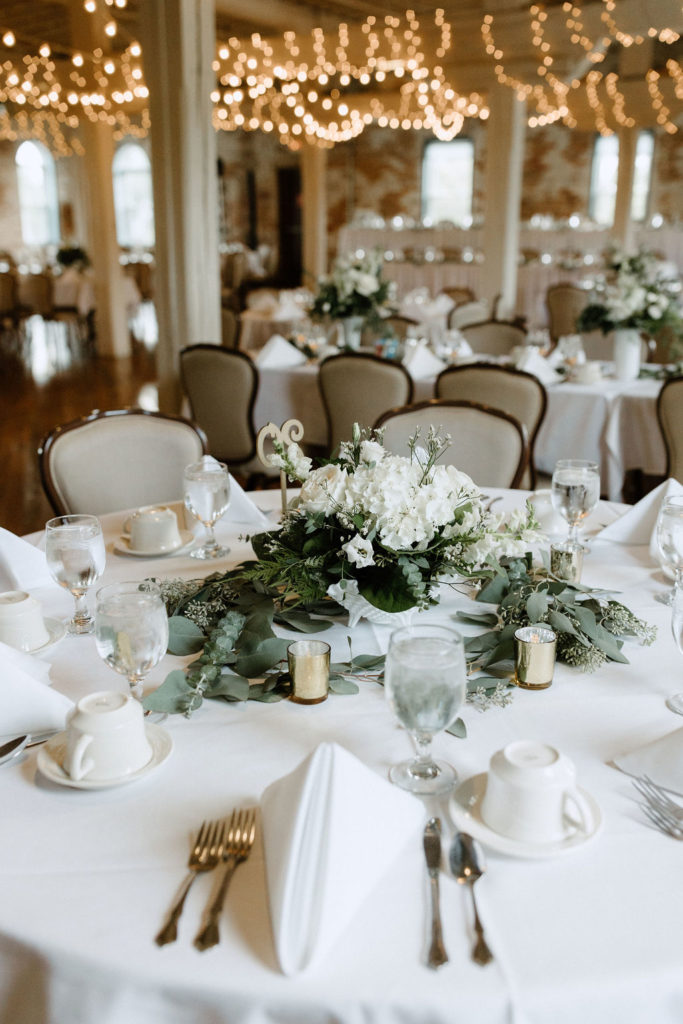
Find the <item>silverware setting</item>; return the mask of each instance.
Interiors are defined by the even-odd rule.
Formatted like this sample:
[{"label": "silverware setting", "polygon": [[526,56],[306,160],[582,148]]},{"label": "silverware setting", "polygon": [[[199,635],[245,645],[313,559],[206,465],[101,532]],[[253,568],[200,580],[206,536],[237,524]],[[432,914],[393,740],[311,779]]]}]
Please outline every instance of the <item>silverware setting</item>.
[{"label": "silverware setting", "polygon": [[244,811],[233,811],[228,828],[227,838],[222,848],[221,859],[226,866],[218,889],[208,907],[204,924],[194,941],[195,946],[201,952],[219,943],[219,933],[218,922],[231,879],[238,865],[245,861],[251,852],[256,832],[256,812],[254,808]]},{"label": "silverware setting", "polygon": [[486,869],[484,856],[479,843],[466,833],[457,832],[454,837],[449,854],[450,867],[453,875],[459,883],[467,886],[470,890],[474,915],[474,925],[476,936],[474,945],[472,949],[472,959],[478,964],[483,966],[492,961],[493,955],[484,937],[484,930],[479,917],[474,890],[474,885]]},{"label": "silverware setting", "polygon": [[655,783],[647,776],[633,778],[633,784],[645,801],[640,803],[641,808],[652,823],[662,832],[678,840],[683,840],[683,806],[673,800],[663,788]]},{"label": "silverware setting", "polygon": [[443,941],[440,908],[440,900],[439,877],[441,862],[441,822],[439,818],[431,818],[426,824],[423,835],[423,845],[430,881],[431,909],[431,942],[428,954],[427,963],[429,967],[435,969],[448,962],[448,958]]},{"label": "silverware setting", "polygon": [[188,860],[189,873],[182,885],[180,891],[163,927],[155,938],[157,945],[162,946],[177,940],[177,925],[188,893],[195,879],[200,872],[209,871],[216,867],[220,861],[224,847],[226,826],[224,821],[203,822],[198,832]]}]

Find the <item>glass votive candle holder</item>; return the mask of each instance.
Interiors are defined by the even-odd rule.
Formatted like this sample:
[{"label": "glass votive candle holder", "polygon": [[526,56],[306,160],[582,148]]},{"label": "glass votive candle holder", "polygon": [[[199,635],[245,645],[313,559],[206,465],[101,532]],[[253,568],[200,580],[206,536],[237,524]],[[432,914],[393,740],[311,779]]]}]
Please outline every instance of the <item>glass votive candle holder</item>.
[{"label": "glass votive candle holder", "polygon": [[330,645],[319,640],[299,640],[290,644],[287,649],[288,668],[292,686],[291,698],[293,702],[304,704],[315,704],[323,701],[328,697],[329,686]]},{"label": "glass votive candle holder", "polygon": [[558,578],[570,583],[579,583],[581,578],[584,550],[580,544],[564,543],[550,546],[550,569],[552,574]]},{"label": "glass votive candle holder", "polygon": [[515,631],[515,682],[518,687],[534,690],[547,688],[552,684],[556,655],[556,635],[551,629],[539,626],[526,626]]}]

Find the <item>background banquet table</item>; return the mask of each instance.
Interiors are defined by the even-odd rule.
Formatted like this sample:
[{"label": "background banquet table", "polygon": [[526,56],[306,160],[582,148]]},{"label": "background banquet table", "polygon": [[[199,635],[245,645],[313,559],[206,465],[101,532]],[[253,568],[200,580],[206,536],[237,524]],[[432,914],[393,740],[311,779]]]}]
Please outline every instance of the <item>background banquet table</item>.
[{"label": "background banquet table", "polygon": [[[547,387],[548,403],[546,417],[536,441],[535,455],[537,470],[550,475],[558,458],[582,458],[596,461],[600,464],[602,494],[614,501],[620,500],[626,471],[639,468],[649,475],[660,476],[666,472],[665,451],[656,417],[656,399],[662,385],[660,381],[647,379],[625,382],[606,377],[594,384],[562,383]],[[318,364],[308,363],[302,366],[283,368],[260,368],[260,382],[254,413],[254,423],[259,426],[271,420],[279,424],[292,417],[300,419],[304,427],[304,440],[312,445],[325,445],[327,440],[325,416],[317,383]],[[434,397],[435,376],[414,380],[414,402]]]}]

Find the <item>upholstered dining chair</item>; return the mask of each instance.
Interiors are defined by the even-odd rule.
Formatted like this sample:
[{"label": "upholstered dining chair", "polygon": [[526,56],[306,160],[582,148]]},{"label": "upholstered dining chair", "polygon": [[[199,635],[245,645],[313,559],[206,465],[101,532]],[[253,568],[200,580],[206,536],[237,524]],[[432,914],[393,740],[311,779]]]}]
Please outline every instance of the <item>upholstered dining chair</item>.
[{"label": "upholstered dining chair", "polygon": [[222,305],[221,310],[221,343],[223,347],[230,349],[236,349],[239,347],[241,324],[239,315],[233,310]]},{"label": "upholstered dining chair", "polygon": [[415,328],[419,327],[419,321],[407,316],[396,314],[382,320],[382,327],[389,326],[397,338],[404,340],[411,328]]},{"label": "upholstered dining chair", "polygon": [[576,321],[578,316],[589,303],[590,297],[587,291],[570,282],[560,282],[548,287],[546,293],[546,303],[549,319],[549,331],[553,342],[563,336],[577,333]]},{"label": "upholstered dining chair", "polygon": [[403,366],[368,353],[342,353],[328,357],[320,363],[318,381],[328,426],[328,447],[331,452],[344,440],[350,440],[354,423],[369,428],[383,412],[395,406],[407,404],[412,400],[413,388],[411,377]]},{"label": "upholstered dining chair", "polygon": [[182,499],[184,468],[207,452],[206,437],[199,427],[186,419],[140,409],[96,411],[87,416],[57,427],[44,438],[38,450],[40,474],[46,495],[57,514],[82,513],[99,514],[146,505]]},{"label": "upholstered dining chair", "polygon": [[490,407],[500,409],[512,415],[526,427],[529,446],[529,464],[520,485],[525,488],[534,489],[536,485],[536,472],[534,462],[534,447],[539,430],[545,416],[547,407],[547,393],[545,387],[537,377],[525,371],[484,363],[474,363],[449,367],[438,376],[435,387],[436,399],[457,400],[465,399],[482,403]]},{"label": "upholstered dining chair", "polygon": [[665,446],[667,457],[666,477],[673,477],[683,484],[683,377],[676,377],[669,380],[664,384],[658,396],[656,409],[658,420]]},{"label": "upholstered dining chair", "polygon": [[204,431],[208,439],[208,450],[214,457],[243,472],[250,472],[255,468],[248,465],[256,455],[256,439],[253,421],[253,412],[258,386],[258,369],[246,353],[207,343],[200,343],[183,349],[180,353],[180,368],[182,385],[190,406],[192,418]]},{"label": "upholstered dining chair", "polygon": [[448,315],[448,327],[451,329],[462,329],[463,327],[488,321],[490,317],[490,309],[487,303],[481,300],[474,300],[455,306]]},{"label": "upholstered dining chair", "polygon": [[525,426],[508,413],[471,401],[430,400],[391,410],[381,416],[375,423],[375,428],[384,428],[384,445],[391,452],[401,455],[408,455],[408,442],[418,427],[423,438],[432,426],[451,437],[451,445],[441,458],[442,463],[454,465],[467,474],[480,486],[518,488],[522,479],[528,462],[527,432]]},{"label": "upholstered dining chair", "polygon": [[526,333],[523,328],[515,324],[502,321],[487,320],[487,321],[461,327],[461,332],[467,340],[475,353],[483,353],[494,356],[501,355],[506,355],[516,346],[524,344]]},{"label": "upholstered dining chair", "polygon": [[453,300],[456,308],[465,304],[476,300],[475,294],[471,288],[464,286],[445,286],[440,289],[439,294],[444,294]]}]

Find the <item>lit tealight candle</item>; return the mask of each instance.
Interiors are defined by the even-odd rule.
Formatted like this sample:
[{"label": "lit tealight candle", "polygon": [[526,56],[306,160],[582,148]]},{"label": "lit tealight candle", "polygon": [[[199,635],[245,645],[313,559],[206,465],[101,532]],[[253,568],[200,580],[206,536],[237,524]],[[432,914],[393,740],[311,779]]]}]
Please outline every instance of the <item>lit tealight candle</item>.
[{"label": "lit tealight candle", "polygon": [[308,704],[319,703],[327,698],[329,686],[330,645],[324,642],[315,640],[300,640],[292,643],[287,647],[288,666],[292,684],[291,700],[297,703]]},{"label": "lit tealight candle", "polygon": [[520,687],[528,689],[542,689],[550,686],[553,678],[556,653],[556,634],[550,629],[539,626],[526,626],[515,631],[515,682]]}]

